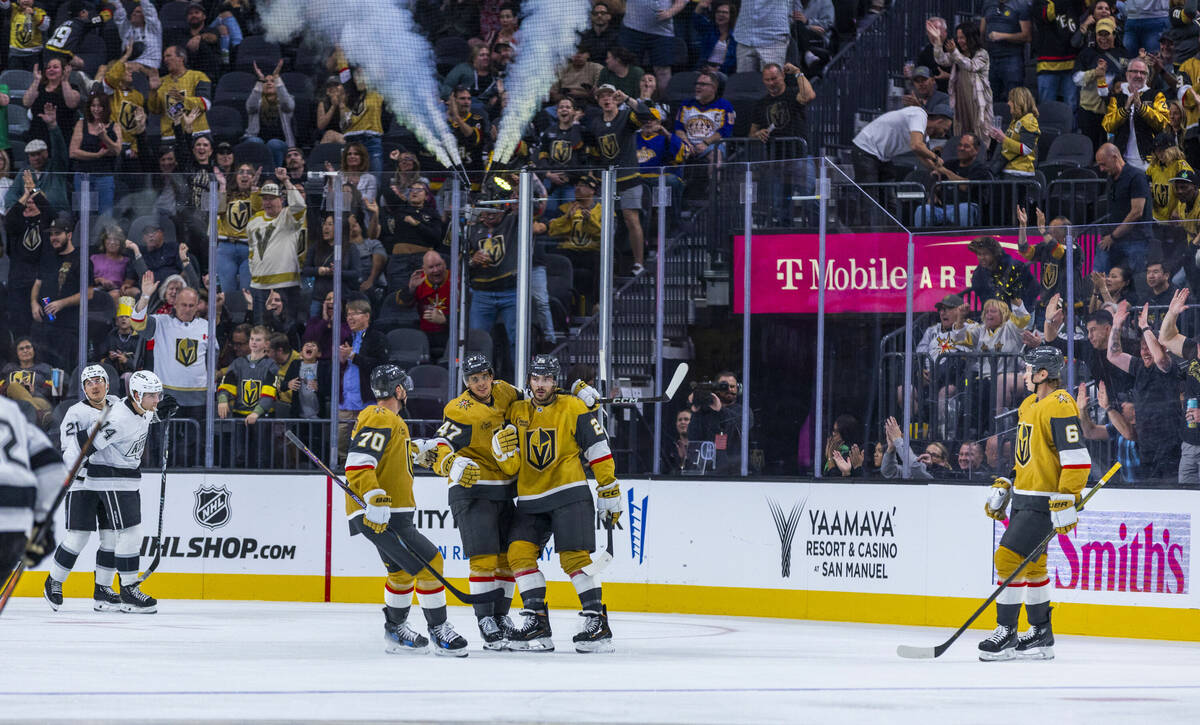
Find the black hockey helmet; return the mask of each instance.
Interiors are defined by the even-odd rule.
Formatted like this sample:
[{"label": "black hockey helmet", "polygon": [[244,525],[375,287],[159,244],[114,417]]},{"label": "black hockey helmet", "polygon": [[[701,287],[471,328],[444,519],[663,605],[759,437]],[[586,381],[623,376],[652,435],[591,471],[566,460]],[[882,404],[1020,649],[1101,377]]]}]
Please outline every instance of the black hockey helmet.
[{"label": "black hockey helmet", "polygon": [[557,358],[552,355],[546,354],[537,354],[532,359],[529,370],[529,375],[547,376],[552,377],[557,381],[560,375],[560,364]]},{"label": "black hockey helmet", "polygon": [[394,397],[396,386],[403,386],[406,391],[413,391],[413,383],[411,378],[403,368],[391,363],[386,363],[375,367],[370,376],[370,388],[377,399],[384,399]]},{"label": "black hockey helmet", "polygon": [[468,377],[474,374],[484,372],[484,371],[495,374],[493,365],[486,355],[479,353],[471,353],[465,359],[461,367],[461,375],[463,384],[465,385]]},{"label": "black hockey helmet", "polygon": [[1063,354],[1058,348],[1047,345],[1042,345],[1034,348],[1024,354],[1023,361],[1032,367],[1034,372],[1045,369],[1051,379],[1060,379],[1065,362]]}]

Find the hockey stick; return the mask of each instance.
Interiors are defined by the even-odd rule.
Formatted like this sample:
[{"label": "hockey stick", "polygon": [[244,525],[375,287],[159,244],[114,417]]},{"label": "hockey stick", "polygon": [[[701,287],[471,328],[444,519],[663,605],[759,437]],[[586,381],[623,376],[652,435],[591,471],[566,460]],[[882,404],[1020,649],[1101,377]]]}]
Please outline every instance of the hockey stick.
[{"label": "hockey stick", "polygon": [[583,573],[590,576],[593,576],[606,569],[613,559],[613,534],[614,524],[610,516],[605,518],[605,525],[607,532],[607,546],[605,551],[596,554],[592,556],[592,562],[582,568]]},{"label": "hockey stick", "polygon": [[[901,657],[911,659],[931,659],[941,656],[963,633],[998,597],[1035,557],[1040,555],[1057,533],[1052,530],[1041,542],[1016,568],[1007,578],[949,639],[939,645],[932,647],[920,647],[903,645],[897,646],[897,654]],[[1110,479],[1122,467],[1118,461],[1108,471],[1076,506],[1077,511],[1082,511],[1087,503]]]},{"label": "hockey stick", "polygon": [[664,394],[650,397],[628,396],[617,396],[599,399],[597,404],[628,404],[651,403],[661,403],[670,401],[678,390],[687,374],[689,365],[685,362],[679,364],[665,390]]},{"label": "hockey stick", "polygon": [[[397,536],[397,540],[404,549],[415,558],[421,561],[424,567],[452,594],[462,602],[468,604],[493,602],[503,597],[504,593],[503,589],[498,588],[485,593],[477,594],[468,594],[457,589],[439,573],[432,568],[428,562],[414,552],[401,537]],[[366,505],[363,500],[291,431],[285,431],[285,438],[304,454],[350,497],[354,502],[365,509]]]},{"label": "hockey stick", "polygon": [[157,534],[155,540],[155,552],[153,560],[147,570],[140,575],[134,584],[139,584],[145,581],[158,567],[161,560],[164,511],[165,507],[165,495],[167,476],[168,452],[168,422],[170,418],[169,414],[161,421],[162,427],[162,453],[161,472],[159,518]]},{"label": "hockey stick", "polygon": [[[106,405],[102,412],[101,416],[93,427],[65,478],[64,482],[51,505],[41,526],[35,528],[26,544],[26,551],[32,545],[41,541],[47,531],[52,530],[54,515],[64,500],[84,460],[89,453],[95,438],[107,420],[111,410],[111,406]],[[2,613],[8,601],[14,592],[24,571],[31,565],[29,558],[23,555],[9,578],[6,586],[0,596],[0,613]]]}]

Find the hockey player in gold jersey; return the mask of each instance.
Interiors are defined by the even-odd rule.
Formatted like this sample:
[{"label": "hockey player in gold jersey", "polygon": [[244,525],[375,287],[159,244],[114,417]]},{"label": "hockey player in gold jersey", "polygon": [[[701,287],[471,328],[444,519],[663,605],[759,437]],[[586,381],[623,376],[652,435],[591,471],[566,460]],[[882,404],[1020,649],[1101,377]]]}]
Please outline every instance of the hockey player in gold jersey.
[{"label": "hockey player in gold jersey", "polygon": [[[385,586],[385,650],[390,653],[425,652],[430,641],[406,625],[414,587],[437,654],[467,656],[467,643],[447,621],[444,586],[423,567],[425,563],[438,572],[442,572],[443,562],[440,552],[414,525],[413,460],[422,454],[423,445],[411,439],[407,425],[400,415],[412,380],[404,371],[391,363],[373,369],[369,383],[378,403],[361,411],[351,436],[351,446],[346,459],[346,473],[349,486],[366,504],[365,509],[347,497],[347,512],[351,534],[361,534],[374,544],[389,573]],[[463,480],[478,476],[478,467],[471,461],[458,472]]]},{"label": "hockey player in gold jersey", "polygon": [[[493,434],[504,426],[510,405],[521,398],[521,392],[508,383],[495,380],[492,365],[486,356],[476,353],[468,356],[462,365],[462,379],[468,389],[445,405],[442,424],[439,429],[433,470],[449,479],[448,501],[470,565],[469,584],[471,593],[484,593],[499,588],[505,589],[502,600],[473,604],[485,650],[507,649],[506,636],[513,628],[507,617],[516,582],[507,560],[508,535],[515,511],[516,477],[503,471],[492,455],[491,443]],[[479,479],[470,487],[454,482],[454,469],[468,460],[475,461],[480,468]]]},{"label": "hockey player in gold jersey", "polygon": [[[612,637],[598,579],[584,571],[595,548],[595,520],[597,507],[615,524],[622,511],[620,493],[606,433],[594,411],[579,398],[558,394],[559,362],[551,355],[536,355],[530,367],[529,382],[532,398],[514,402],[508,410],[508,424],[493,435],[493,453],[505,475],[517,475],[517,507],[507,556],[522,594],[524,622],[509,637],[512,650],[554,650],[546,603],[546,580],[538,568],[538,555],[553,533],[562,568],[570,577],[582,603],[583,629],[573,638],[577,652],[612,652]],[[580,456],[589,463],[598,484],[595,506]]]},{"label": "hockey player in gold jersey", "polygon": [[[1052,530],[1066,535],[1077,525],[1076,504],[1088,479],[1091,461],[1082,436],[1075,399],[1059,385],[1064,363],[1062,352],[1052,346],[1041,346],[1025,353],[1025,385],[1032,393],[1020,405],[1015,453],[1016,465],[1011,478],[996,477],[984,507],[986,515],[1002,522],[1011,499],[1012,509],[1007,526],[994,557],[995,570],[1001,584]],[[1015,658],[1052,659],[1054,640],[1050,620],[1050,582],[1044,549],[997,598],[997,628],[979,646],[979,658],[985,661],[1005,660]],[[1025,603],[1030,629],[1018,637],[1016,632],[1022,599]]]}]

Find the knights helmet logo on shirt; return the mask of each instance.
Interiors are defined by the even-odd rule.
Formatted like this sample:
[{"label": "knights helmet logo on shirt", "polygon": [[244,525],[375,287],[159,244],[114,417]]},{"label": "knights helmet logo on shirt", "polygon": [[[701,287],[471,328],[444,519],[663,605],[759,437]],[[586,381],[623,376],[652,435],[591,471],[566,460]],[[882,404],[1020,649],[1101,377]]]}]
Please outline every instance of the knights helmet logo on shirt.
[{"label": "knights helmet logo on shirt", "polygon": [[544,470],[552,464],[556,457],[556,430],[550,429],[536,428],[526,432],[526,443],[527,459],[531,466],[539,470]]},{"label": "knights helmet logo on shirt", "polygon": [[198,340],[191,338],[181,338],[176,341],[175,357],[177,362],[184,366],[190,366],[196,363],[198,359]]}]

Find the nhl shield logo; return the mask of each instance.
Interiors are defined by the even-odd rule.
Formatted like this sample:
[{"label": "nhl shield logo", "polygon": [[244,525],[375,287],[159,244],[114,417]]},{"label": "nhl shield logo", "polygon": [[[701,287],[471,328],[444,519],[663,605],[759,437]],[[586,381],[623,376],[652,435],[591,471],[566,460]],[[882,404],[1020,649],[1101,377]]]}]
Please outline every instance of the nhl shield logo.
[{"label": "nhl shield logo", "polygon": [[231,519],[230,493],[225,486],[217,487],[204,486],[195,491],[195,503],[193,512],[195,520],[200,526],[213,530],[227,524]]}]

